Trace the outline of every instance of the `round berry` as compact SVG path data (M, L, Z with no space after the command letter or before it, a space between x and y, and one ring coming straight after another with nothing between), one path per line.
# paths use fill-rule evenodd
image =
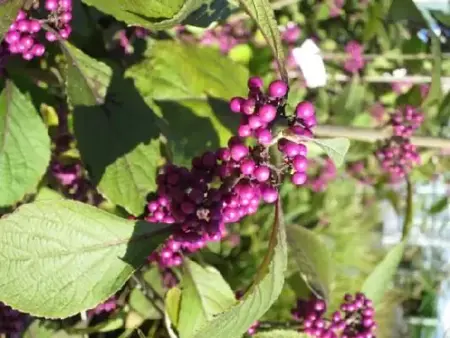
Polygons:
M254 177L260 182L266 182L270 177L270 170L267 166L261 165L263 166L259 166L254 172Z
M278 190L271 186L264 186L262 189L262 196L263 200L267 203L274 203L278 198Z
M261 89L263 86L263 81L260 77L256 76L252 77L248 80L248 88L251 89Z
M241 112L241 108L242 104L244 101L244 99L240 97L235 97L231 99L230 102L229 107L230 105L230 110L235 113L239 113Z
M249 148L242 144L234 144L236 145L232 145L230 149L231 153L231 158L236 161L240 161L243 158L249 154Z
M305 119L310 118L310 117L315 115L315 109L312 103L308 102L309 101L305 101L300 103L296 106L296 115L298 118Z
M250 159L247 159L242 162L240 166L240 171L241 169L242 174L246 175L250 175L254 172L256 165L254 161Z
M281 98L285 96L287 94L288 88L287 84L283 81L279 80L275 80L277 81L274 81L269 85L268 92L271 97L276 98Z
M274 106L267 104L261 107L258 112L258 115L263 122L268 123L272 122L275 119L277 112L276 108Z
M293 168L298 172L305 172L307 168L308 161L307 158L301 155L297 155L293 158L292 162Z
M291 179L293 184L298 185L303 185L307 180L307 176L305 172L296 172L292 175Z

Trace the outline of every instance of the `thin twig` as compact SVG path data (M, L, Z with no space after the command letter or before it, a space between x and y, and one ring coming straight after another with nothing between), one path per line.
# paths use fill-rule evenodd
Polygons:
M372 76L368 75L366 76L362 76L361 79L363 82L374 83L392 83L405 82L413 84L431 83L433 77L429 76L416 75L397 77L387 74L385 75L380 75ZM346 82L351 81L352 77L345 75L341 74L337 74L333 76L329 76L330 80L333 80L339 82ZM298 71L289 71L288 74L289 78L294 79L299 78L303 78L302 72ZM450 77L441 77L441 81L444 86L450 84Z
M314 128L314 135L321 137L345 137L354 140L373 143L390 137L391 133L387 129L381 130L376 130L371 128L351 127L326 125L321 125ZM421 137L417 136L411 138L411 142L415 145L421 147L443 149L450 149L450 139L434 137Z

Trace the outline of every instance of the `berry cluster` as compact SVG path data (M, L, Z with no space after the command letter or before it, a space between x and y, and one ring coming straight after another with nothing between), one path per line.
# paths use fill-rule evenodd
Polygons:
M407 106L396 111L391 115L390 120L393 130L393 136L384 142L376 152L377 157L383 170L388 174L393 183L405 177L406 175L415 165L420 164L420 156L415 146L410 142L410 138L416 130L420 127L424 120L424 115L412 106Z
M58 35L52 31L45 32L45 39L50 42L56 41L59 35L62 39L67 39L71 32L70 23L72 19L72 0L45 0L44 9L47 13L47 18L40 20L31 17L30 14L22 10L19 11L15 21L10 27L4 38L4 42L7 46L7 50L12 54L20 54L26 60L30 60L36 57L42 56L45 52L45 46L41 43L40 34L42 30L42 24L46 23L57 31ZM39 2L34 2L35 9L39 9Z
M363 46L356 41L349 41L345 47L345 50L348 56L344 64L344 69L349 72L352 73L356 73L360 71L364 66L365 62L363 56Z
M298 139L312 137L311 128L317 125L312 104L308 102L302 102L297 106L295 118L287 118L284 111L288 87L283 81L274 81L270 84L266 93L262 92L263 80L257 77L253 77L248 80L249 93L247 98L235 97L230 100L230 108L234 113L241 114L241 123L238 129L238 136L234 136L230 139L226 148L221 148L214 152L209 151L198 157L193 158L191 169L169 164L162 169L157 179L158 190L155 197L148 202L146 220L160 223L175 224L174 232L161 250L152 254L149 260L156 261L163 266L172 266L182 264L182 252L191 252L201 249L210 241L220 241L226 234L225 224L238 222L245 216L256 213L261 202L274 203L278 198L277 185L281 183L281 175L289 171L293 172L291 180L298 185L306 183L307 150L304 144L294 142L285 138L275 139L272 134L272 128L279 117L288 120L288 131ZM274 167L270 162L268 147L278 142L278 149L283 153L284 163L281 168Z
M311 167L318 166L318 173L314 176L309 176L307 182L308 186L312 191L317 192L321 192L325 191L328 184L332 181L336 179L337 175L337 169L333 161L329 158L325 158L323 165L315 161L309 161Z
M17 334L23 330L25 322L25 315L15 310L1 302L0 303L0 335L4 334L8 336L8 335Z
M393 128L393 135L405 138L410 138L416 130L420 127L424 120L424 114L412 106L408 105L401 109L400 109L391 114L390 123Z
M345 294L344 301L340 306L340 310L333 313L330 319L324 318L327 308L325 302L314 298L307 301L303 300L298 300L297 307L292 310L292 314L295 320L302 323L302 331L311 336L317 338L335 338L339 337L346 338L375 338L376 324L374 320L374 310L372 301L367 299L363 293L358 293L354 296L349 294Z
M398 137L392 137L384 142L384 143L375 153L380 163L382 168L389 176L392 182L398 181L404 178L406 175L415 165L420 164L420 156L415 146L411 143L409 139Z

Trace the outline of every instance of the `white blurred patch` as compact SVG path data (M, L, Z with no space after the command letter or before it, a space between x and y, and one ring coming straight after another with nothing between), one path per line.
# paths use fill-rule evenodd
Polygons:
M301 46L293 49L292 52L293 57L296 63L300 68L303 74L307 87L312 88L322 87L326 85L327 79L327 75L324 62L322 57L320 51L319 47L315 44L313 40L307 38Z

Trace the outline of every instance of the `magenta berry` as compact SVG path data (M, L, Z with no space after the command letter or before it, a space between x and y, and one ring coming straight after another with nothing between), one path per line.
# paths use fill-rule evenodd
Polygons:
M268 123L272 122L275 118L277 113L276 107L275 106L266 104L267 105L263 105L258 111L258 115L260 118L264 123Z
M240 161L243 158L248 155L249 151L248 147L242 144L238 144L231 146L231 158L236 161Z
M235 113L239 113L241 112L241 108L242 104L244 101L244 99L240 97L235 97L230 100L230 110Z
M283 81L279 80L275 80L277 81L274 81L269 85L268 92L271 97L276 98L282 98L287 94L288 88L287 84Z
M270 169L266 166L260 166L255 170L254 174L255 178L260 182L265 182L269 179L270 175Z
M307 119L312 117L315 115L315 111L314 107L310 102L306 101L299 103L296 108L296 116L299 118L303 119Z
M254 76L256 77L251 77L248 81L248 88L251 89L261 89L263 86L263 81L260 77Z

